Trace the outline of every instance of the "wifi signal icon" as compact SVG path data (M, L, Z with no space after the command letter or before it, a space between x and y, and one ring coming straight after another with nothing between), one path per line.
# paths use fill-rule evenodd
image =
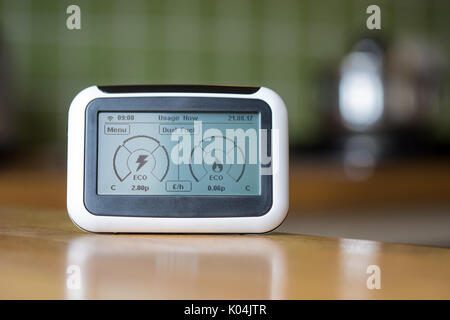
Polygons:
M113 116L109 116L107 117L109 121L111 121L115 118Z

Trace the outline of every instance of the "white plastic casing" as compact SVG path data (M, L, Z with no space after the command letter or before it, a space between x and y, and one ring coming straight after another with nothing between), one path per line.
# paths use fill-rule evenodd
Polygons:
M250 94L163 92L121 93L108 93L101 91L96 85L83 90L75 97L70 106L68 118L67 188L67 209L70 217L77 226L86 231L106 233L263 233L271 231L281 224L287 214L289 202L289 191L288 174L289 170L288 151L288 120L287 111L284 103L278 94L272 90L262 87L254 93ZM93 215L85 208L84 201L85 118L85 110L91 101L98 98L127 97L180 97L178 96L189 97L234 98L263 100L270 106L272 113L272 161L273 173L272 207L265 215L253 217L219 217L207 218L197 217L191 218L169 217L140 217Z

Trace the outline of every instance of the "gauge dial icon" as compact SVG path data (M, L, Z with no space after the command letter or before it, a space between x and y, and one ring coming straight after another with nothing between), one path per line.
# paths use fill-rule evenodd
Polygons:
M116 150L113 159L113 163L114 171L118 179L122 182L133 173L139 174L146 173L150 173L155 178L161 182L167 174L169 167L169 157L166 148L159 143L160 142L151 136L138 135L125 140Z
M232 140L222 136L212 136L204 139L196 146L193 149L191 153L191 160L189 165L191 173L195 180L198 182L209 174L222 174L236 182L240 180L245 170L245 155L241 148L235 144ZM201 163L196 163L196 153L200 154L202 159ZM216 145L212 143L217 140L219 140L217 145L221 145L223 148L212 148ZM223 156L218 157L219 153ZM210 161L205 161L206 158Z

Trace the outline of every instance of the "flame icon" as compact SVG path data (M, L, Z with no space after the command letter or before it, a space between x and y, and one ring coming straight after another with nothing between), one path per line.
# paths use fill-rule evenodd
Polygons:
M221 163L215 162L214 163L212 167L212 170L217 173L220 173L223 169L223 165Z

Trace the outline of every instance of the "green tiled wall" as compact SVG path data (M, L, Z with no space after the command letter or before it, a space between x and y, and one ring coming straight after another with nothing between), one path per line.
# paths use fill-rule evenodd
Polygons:
M64 146L67 110L71 100L78 91L93 84L180 83L261 85L276 89L284 99L289 109L291 143L312 143L320 130L320 116L318 102L318 75L328 66L335 66L358 36L377 32L392 42L405 37L425 37L439 44L445 56L449 57L449 41L450 1L442 0L346 0L342 1L332 0L225 0L92 1L0 0L0 33L11 60L14 104L21 120L23 140L28 143L46 143ZM368 31L365 27L366 9L369 4L378 4L382 9L382 31ZM70 31L65 28L66 8L71 4L80 5L82 13L82 30ZM450 119L447 105L446 114L437 125L445 132Z

